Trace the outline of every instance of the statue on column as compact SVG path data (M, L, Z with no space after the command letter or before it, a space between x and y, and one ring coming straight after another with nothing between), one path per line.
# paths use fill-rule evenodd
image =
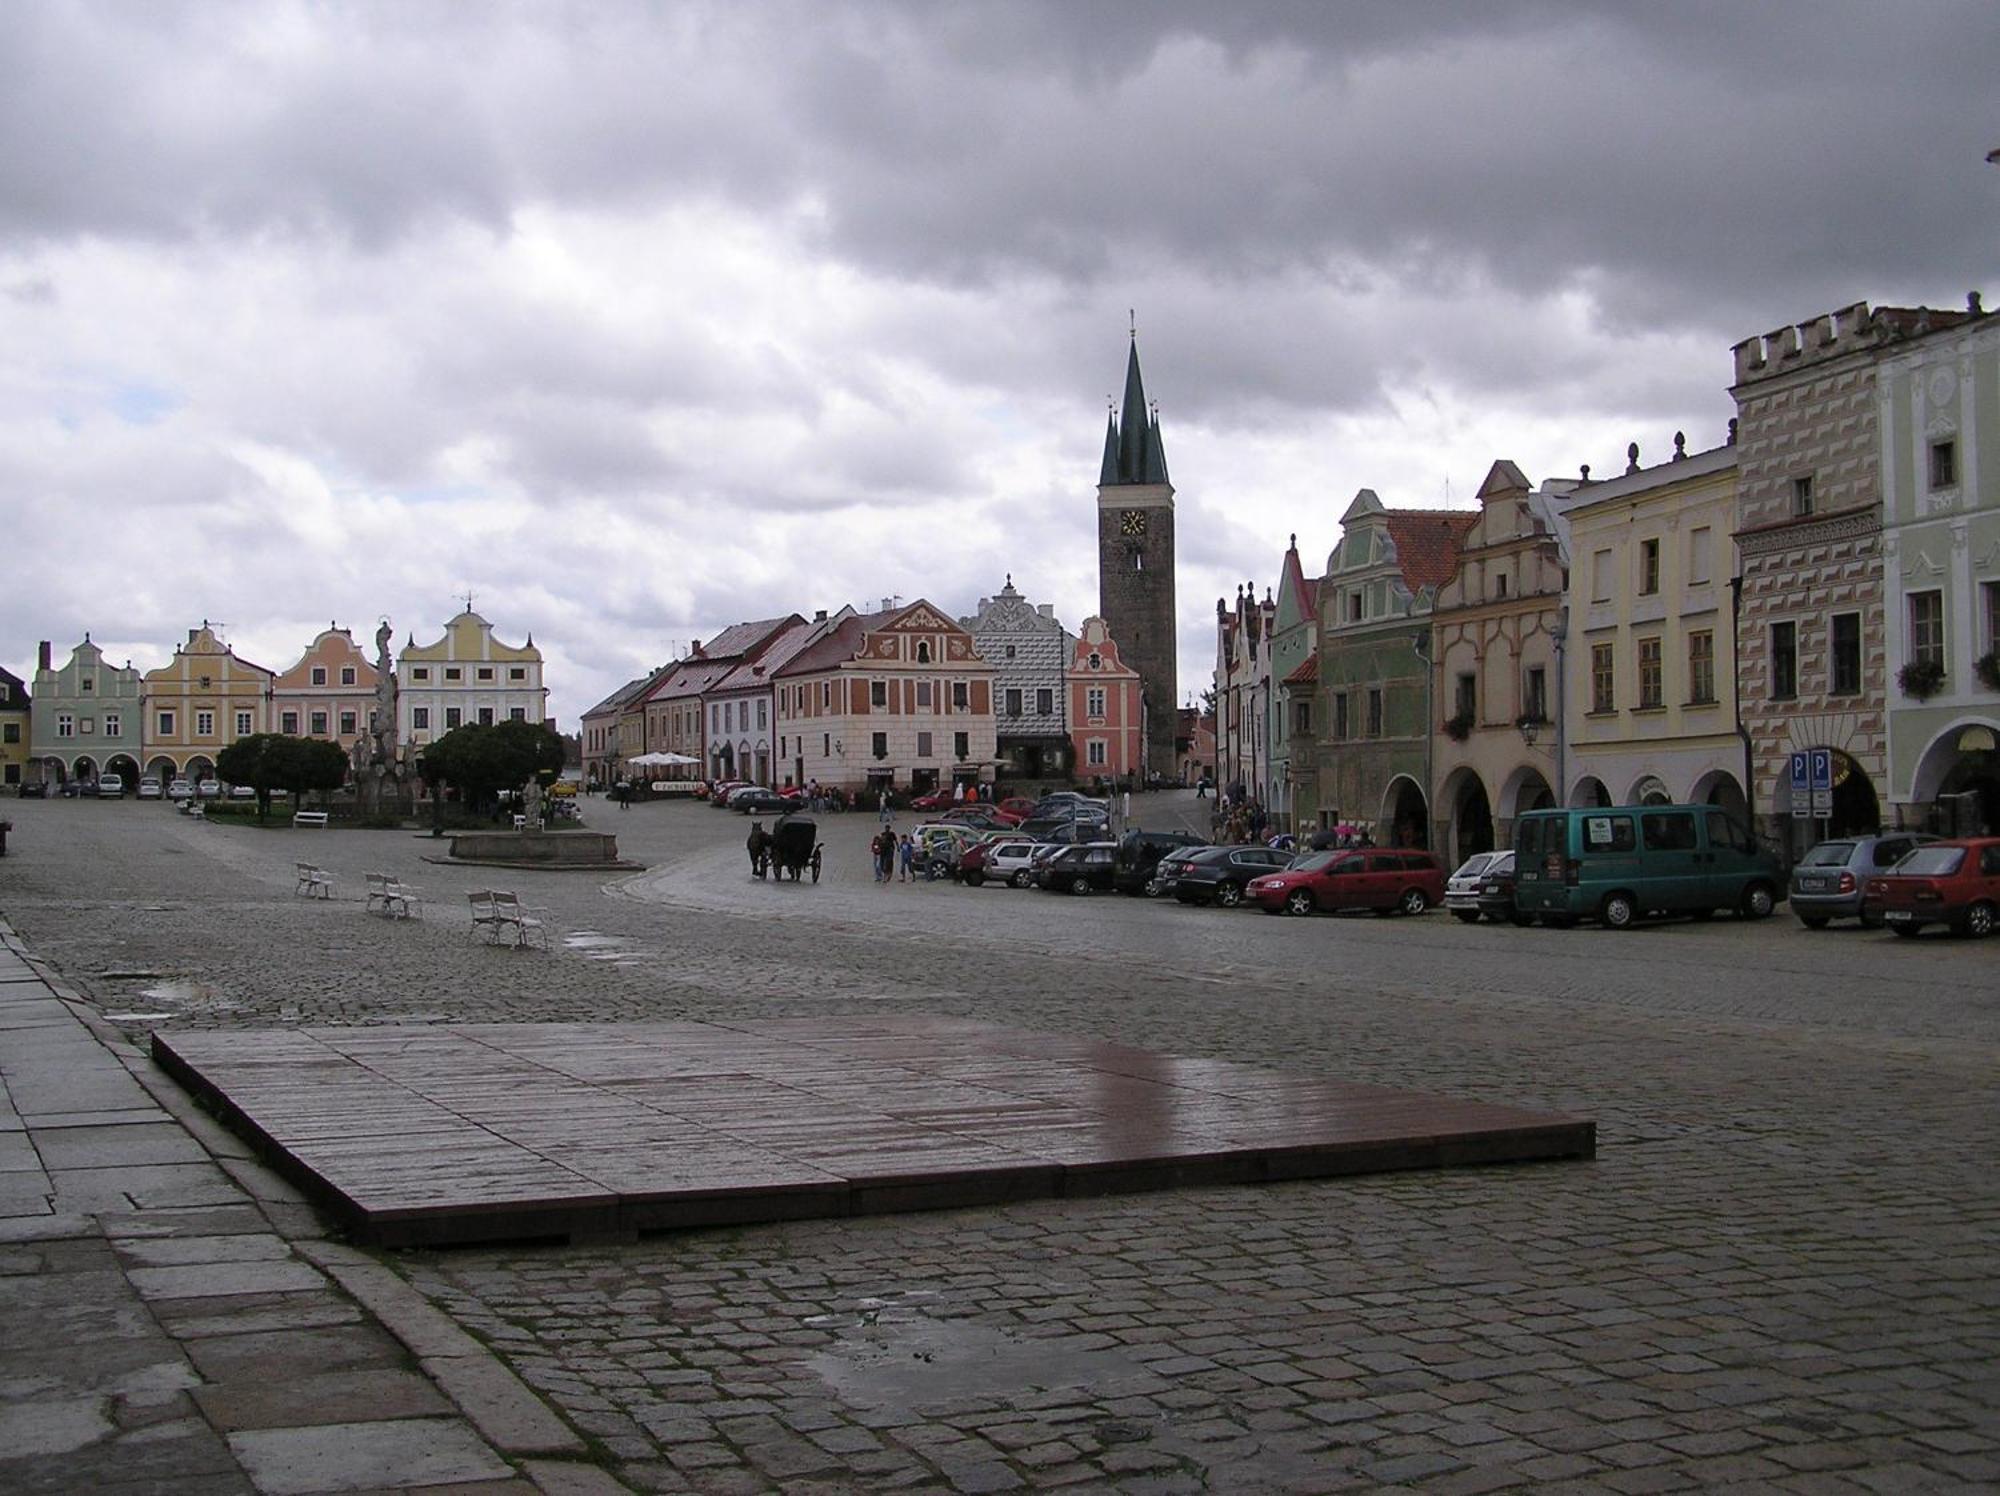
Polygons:
M392 629L389 620L384 616L376 635L377 647L375 705L371 712L370 733L373 744L372 763L385 768L393 768L397 762L397 721L396 702L397 684L390 652Z

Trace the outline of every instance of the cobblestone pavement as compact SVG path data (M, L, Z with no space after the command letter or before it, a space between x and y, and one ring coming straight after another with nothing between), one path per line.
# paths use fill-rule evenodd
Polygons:
M643 1490L1300 1491L1407 1484L1454 1492L1555 1485L1634 1492L1720 1486L1811 1491L1989 1488L2000 1481L2000 1194L1991 1165L2000 1121L2000 945L1724 920L1619 933L1467 927L1445 918L1298 920L1001 889L871 883L862 850L874 817L826 817L827 881L779 888L748 879L743 819L691 804L587 808L649 871L616 879L435 867L435 843L401 834L197 825L153 806L23 801L0 877L0 912L126 1026L736 1016L913 1008L1596 1116L1601 1156L1593 1163L1184 1192L650 1238L635 1244L399 1254L389 1260L591 1436L622 1479ZM463 894L489 884L522 888L562 931L552 955L486 949L471 941ZM430 895L422 922L389 923L361 912L363 872L407 876ZM295 899L292 861L306 856L335 874L334 901ZM1142 805L1149 823L1199 811L1158 798Z

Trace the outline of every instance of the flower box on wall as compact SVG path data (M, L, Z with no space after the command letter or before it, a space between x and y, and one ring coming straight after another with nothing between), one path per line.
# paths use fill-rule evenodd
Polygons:
M1989 650L1976 661L1974 667L1976 676L1983 686L1992 691L2000 691L2000 650Z
M1474 725L1474 714L1469 711L1462 711L1446 721L1442 724L1444 733L1456 742L1465 742Z
M1898 684L1905 694L1917 700L1926 700L1937 694L1944 684L1945 672L1941 664L1931 660L1919 659L1905 664L1898 672Z

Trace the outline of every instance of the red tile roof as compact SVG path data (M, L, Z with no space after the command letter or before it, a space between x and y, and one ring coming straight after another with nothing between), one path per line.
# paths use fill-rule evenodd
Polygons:
M1316 653L1310 655L1297 667L1284 678L1283 685L1296 685L1315 684L1318 679L1318 657Z
M1392 509L1384 512L1389 533L1396 546L1399 566L1405 582L1413 593L1424 587L1440 587L1451 580L1457 571L1460 549L1467 533L1482 518L1479 511L1415 510Z

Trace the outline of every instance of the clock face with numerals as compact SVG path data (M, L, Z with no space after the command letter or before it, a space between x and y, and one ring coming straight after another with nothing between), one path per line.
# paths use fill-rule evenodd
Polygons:
M1143 536L1147 530L1147 515L1143 510L1127 509L1121 513L1121 533L1126 536Z

